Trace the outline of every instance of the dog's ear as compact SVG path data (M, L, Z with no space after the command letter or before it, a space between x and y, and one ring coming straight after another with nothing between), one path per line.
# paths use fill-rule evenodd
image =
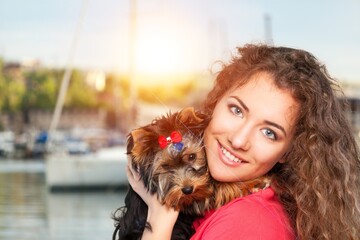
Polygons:
M141 164L142 159L149 155L149 154L153 154L150 152L152 149L156 149L156 145L155 147L154 144L157 144L157 139L155 134L151 131L149 131L145 128L140 128L132 131L131 134L133 142L133 147L131 151L131 153L133 156L133 161L138 164Z
M185 124L187 131L191 131L193 134L197 135L202 134L204 130L207 126L211 118L204 114L199 111L194 111L196 110L192 107L187 107L189 108L185 108L179 112L177 118L180 122L179 128L181 129Z
M131 154L131 152L134 146L134 141L132 135L130 134L132 133L128 134L127 139L127 153L125 154L129 154L127 155Z
M188 107L181 110L181 111L178 116L179 120L184 123L190 124L199 124L203 122L204 120L204 118L198 113L197 113L193 107Z

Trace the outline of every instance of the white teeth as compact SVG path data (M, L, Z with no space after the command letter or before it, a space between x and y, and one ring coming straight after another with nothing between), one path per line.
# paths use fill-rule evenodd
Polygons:
M241 160L233 155L228 151L224 148L222 146L221 149L223 153L228 159L237 163L240 163L241 161Z

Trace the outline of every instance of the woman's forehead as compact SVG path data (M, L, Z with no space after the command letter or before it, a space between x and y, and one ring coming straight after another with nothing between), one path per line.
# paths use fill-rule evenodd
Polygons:
M298 114L299 108L299 104L288 90L277 87L274 82L273 78L266 74L257 74L250 81L240 86L235 86L228 91L224 96L226 98L237 98L243 102L249 109L250 113L256 114L260 117L273 119L281 122L287 125L292 126L294 123Z

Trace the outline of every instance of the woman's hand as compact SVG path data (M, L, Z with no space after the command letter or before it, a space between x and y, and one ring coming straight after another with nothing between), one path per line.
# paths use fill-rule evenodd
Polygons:
M144 201L147 204L148 208L147 222L151 225L151 231L145 229L142 238L143 240L148 239L170 239L173 228L179 213L172 208L169 208L161 204L161 203L157 198L156 194L151 194L145 187L141 180L138 172L132 168L131 162L132 161L128 160L127 171L127 175L129 183L133 189Z
M127 169L126 168L127 176L129 183L134 191L141 197L148 206L153 202L157 202L156 195L151 195L146 188L140 178L140 176L138 172L132 167L131 160L128 160Z

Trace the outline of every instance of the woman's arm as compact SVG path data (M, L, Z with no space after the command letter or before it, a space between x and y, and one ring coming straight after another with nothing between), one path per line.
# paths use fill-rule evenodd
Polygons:
M147 222L151 225L151 230L145 229L143 233L142 240L150 240L167 239L171 239L172 231L178 216L179 212L165 206L161 204L157 198L156 194L151 195L147 190L144 185L140 178L139 174L131 167L131 163L129 159L127 169L127 175L129 183L133 189L144 201L147 204L148 208Z

